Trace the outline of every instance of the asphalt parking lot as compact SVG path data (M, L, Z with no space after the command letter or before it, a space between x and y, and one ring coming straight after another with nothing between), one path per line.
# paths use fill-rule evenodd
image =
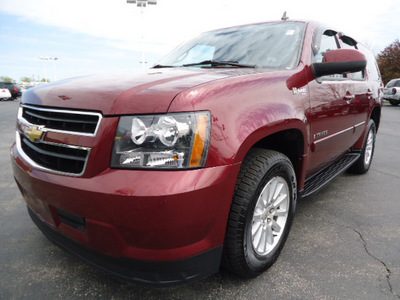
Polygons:
M13 179L9 156L9 149L15 137L15 123L18 101L0 102L0 164L1 168L0 181L0 299L109 299L400 299L400 108L384 104L373 164L367 175L359 176L344 174L337 178L328 186L318 193L301 201L298 205L295 220L287 242L280 257L273 267L257 278L249 280L238 278L222 270L219 274L189 285L171 288L145 288L117 281L85 264L78 259L55 246L45 238L30 220L25 205Z

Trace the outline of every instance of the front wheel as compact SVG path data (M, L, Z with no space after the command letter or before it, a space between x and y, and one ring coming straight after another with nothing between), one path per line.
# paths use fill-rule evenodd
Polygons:
M228 222L223 261L230 270L243 277L254 277L270 267L278 257L288 236L294 215L297 191L295 172L289 159L281 153L272 150L252 149L243 162L236 187Z
M398 106L400 103L400 101L398 100L389 100L389 103L393 106Z
M367 173L371 165L374 152L376 137L376 128L375 123L372 119L369 121L369 125L365 141L362 149L361 150L361 155L357 161L349 168L350 173L361 174Z

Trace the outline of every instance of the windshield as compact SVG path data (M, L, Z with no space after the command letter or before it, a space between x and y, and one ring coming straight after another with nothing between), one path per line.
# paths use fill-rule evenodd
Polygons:
M233 67L238 66L232 63L241 64L244 66L252 66L276 69L292 69L298 65L303 35L305 24L300 22L280 22L274 23L256 24L218 30L204 33L192 40L182 45L176 49L166 57L160 61L157 67L176 67L196 64L204 62L198 66L204 66L207 61L209 65L215 66L210 62L226 62L226 67Z

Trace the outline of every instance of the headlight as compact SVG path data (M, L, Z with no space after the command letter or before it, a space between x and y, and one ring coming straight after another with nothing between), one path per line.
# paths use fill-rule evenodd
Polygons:
M177 113L160 115L126 116L121 116L116 135L113 150L111 166L115 168L170 168L168 169L201 167L205 165L208 149L211 129L210 112L194 112L192 113Z

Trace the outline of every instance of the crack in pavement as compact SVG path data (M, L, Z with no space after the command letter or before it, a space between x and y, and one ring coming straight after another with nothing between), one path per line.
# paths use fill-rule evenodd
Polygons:
M390 277L392 273L389 268L385 262L378 258L370 252L369 251L367 247L367 243L364 238L360 231L357 230L357 229L347 225L343 225L345 227L355 232L360 238L364 247L365 252L371 257L375 260L377 261L385 268L386 272L386 280L389 286L389 289L392 294L396 297L400 299L400 297L393 288L392 284L390 281ZM336 224L331 222L327 222L330 223L336 226L342 226L342 225Z
M364 248L367 254L372 258L382 264L386 271L386 275L385 275L389 288L390 292L396 297L400 299L400 297L396 292L393 287L390 280L392 272L386 264L385 262L375 256L371 253L370 252L367 247L367 243L364 238L360 231L357 230L357 229L347 225L343 225L345 227L352 230L353 231L359 236L362 242ZM342 225L336 224L331 222L326 222L333 225L341 227Z
M400 178L400 176L397 174L392 173L394 174L392 174L388 172L387 172L377 169L376 171L381 174L387 175L395 178Z
M359 235L360 239L361 239L365 250L368 255L374 259L382 264L386 270L386 279L389 286L390 292L395 296L400 299L400 296L395 292L391 283L390 278L392 273L386 263L384 262L380 259L375 256L371 253L369 251L367 247L367 244L364 238L360 232L356 229L349 226L345 226L350 229L351 229Z

